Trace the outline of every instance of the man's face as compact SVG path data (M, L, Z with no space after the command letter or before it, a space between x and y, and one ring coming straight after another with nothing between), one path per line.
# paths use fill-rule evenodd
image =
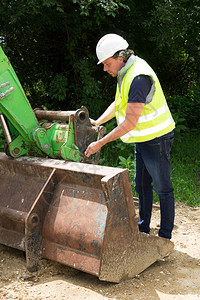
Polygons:
M104 66L104 71L105 71L111 75L112 77L116 77L118 75L118 71L126 64L123 62L123 58L121 57L113 58L111 57L109 58L102 62L102 63Z

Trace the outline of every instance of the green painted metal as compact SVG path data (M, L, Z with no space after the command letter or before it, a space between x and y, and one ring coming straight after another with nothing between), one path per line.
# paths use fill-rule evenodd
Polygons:
M32 108L28 100L17 76L2 48L0 46L0 111L5 117L8 128L12 139L7 146L7 154L13 157L19 157L23 155L34 156L48 156L52 158L61 158L65 160L71 160L79 162L83 156L75 144L75 138L73 116L69 117L69 127L67 131L65 126L61 127L60 123L54 123L48 130L40 125Z
M10 87L14 87L14 91L10 93L5 97L1 99L0 104L0 108L3 113L9 120L21 136L28 142L33 140L31 134L31 130L38 126L39 126L37 120L28 100L20 83L8 59L0 46L0 83L10 82ZM1 88L1 93L6 91L9 88L6 86Z

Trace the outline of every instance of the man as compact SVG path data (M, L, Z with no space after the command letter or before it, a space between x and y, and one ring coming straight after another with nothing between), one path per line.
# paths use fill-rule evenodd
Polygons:
M93 125L101 125L116 116L118 126L100 140L89 145L85 152L87 157L95 153L104 145L119 138L126 143L135 143L135 149L136 172L135 177L135 189L139 196L139 213L140 217L139 228L140 232L150 233L150 224L153 200L153 191L152 182L160 200L161 218L159 236L170 239L174 223L174 192L170 179L171 167L169 159L171 147L173 143L174 135L173 130L175 125L167 104L159 81L156 75L149 65L143 60L136 56L132 50L128 49L128 43L121 36L114 34L107 34L100 39L97 45L96 50L97 56L99 60L98 64L102 63L104 67L104 71L108 72L113 77L117 77L117 89L114 101L96 121L91 120Z

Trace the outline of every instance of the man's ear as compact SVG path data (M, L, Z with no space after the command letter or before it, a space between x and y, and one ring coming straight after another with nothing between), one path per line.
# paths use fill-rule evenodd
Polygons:
M124 62L123 61L123 58L120 56L117 57L117 58L120 63Z

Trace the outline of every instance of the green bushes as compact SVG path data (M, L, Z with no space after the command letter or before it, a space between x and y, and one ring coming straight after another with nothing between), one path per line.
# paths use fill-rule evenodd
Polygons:
M175 135L175 141L172 150L171 158L172 166L172 181L174 186L176 201L180 201L192 206L200 206L200 133L187 132L177 139Z
M200 127L199 117L200 115L200 87L196 85L189 85L189 86L185 95L175 95L167 97L168 103L171 110L173 114L173 116L176 122L176 130L182 132L189 130L195 131L199 129Z

